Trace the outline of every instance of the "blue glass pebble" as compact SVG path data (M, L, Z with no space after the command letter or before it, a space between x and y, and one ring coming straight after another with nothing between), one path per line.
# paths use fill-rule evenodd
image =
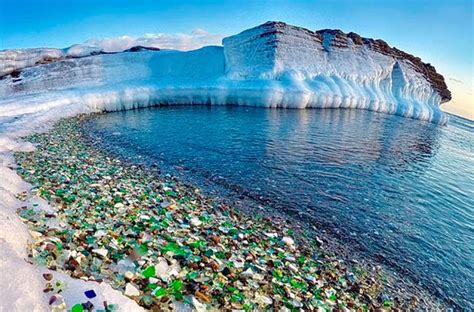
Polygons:
M86 297L90 299L95 297L97 296L94 290L88 290L87 292L86 290L84 294L86 295Z

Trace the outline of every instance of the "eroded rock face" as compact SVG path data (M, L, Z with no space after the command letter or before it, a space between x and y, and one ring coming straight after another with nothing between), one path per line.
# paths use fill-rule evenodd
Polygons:
M299 33L307 40L311 40L316 43L321 45L321 50L329 53L331 49L342 49L361 48L365 47L373 51L390 57L396 60L402 60L411 63L415 71L422 74L425 79L430 83L433 88L441 97L441 103L451 100L451 93L448 89L443 76L436 72L435 67L428 63L424 63L420 58L400 50L395 47L391 47L384 41L380 39L365 38L353 32L346 33L337 29L323 29L314 31L280 22L271 21L256 27L266 30L259 36L263 38L273 36L280 34ZM273 39L273 45L277 45L278 39Z

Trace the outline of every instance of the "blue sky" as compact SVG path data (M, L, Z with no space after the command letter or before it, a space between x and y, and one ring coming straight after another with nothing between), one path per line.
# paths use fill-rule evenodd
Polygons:
M382 38L391 45L421 57L426 62L432 63L447 79L451 89L463 90L467 93L455 100L462 103L456 105L466 105L465 96L471 95L472 100L474 43L473 0L430 1L424 0L403 1L399 0L371 1L367 0L349 1L306 1L276 0L244 1L240 0L226 1L161 1L85 0L81 1L71 0L0 0L0 49L46 46L51 47L64 47L93 38L118 37L124 35L138 37L148 33L188 33L196 29L203 29L212 34L223 36L231 35L269 20L278 20L315 30L323 28L338 28L344 31L353 31L367 37ZM466 107L474 110L474 106Z

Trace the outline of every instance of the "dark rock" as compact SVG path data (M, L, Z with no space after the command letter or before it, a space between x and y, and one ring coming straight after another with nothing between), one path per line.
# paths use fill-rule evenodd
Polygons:
M53 275L50 273L44 273L43 276L44 279L48 281L51 281L53 279Z
M222 270L222 274L226 276L230 274L231 272L229 268L227 267L226 267Z
M124 52L132 52L149 51L158 51L162 50L160 48L152 47L139 46L135 46L133 47L132 47L123 51Z
M93 306L92 302L88 301L86 303L82 303L82 305L85 311L93 311L94 305Z

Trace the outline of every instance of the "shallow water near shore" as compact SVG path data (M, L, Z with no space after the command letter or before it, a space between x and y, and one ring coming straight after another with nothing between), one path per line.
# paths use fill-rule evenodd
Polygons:
M208 189L224 189L238 200L244 198L301 220L309 225L316 225L351 247L428 287L438 296L451 299L461 306L472 307L474 271L474 191L473 122L452 116L446 128L411 119L359 110L280 110L234 107L194 107L185 106L147 109L96 115L90 118L84 127L86 134L101 141L104 149L137 162L158 163L162 171L177 174Z

